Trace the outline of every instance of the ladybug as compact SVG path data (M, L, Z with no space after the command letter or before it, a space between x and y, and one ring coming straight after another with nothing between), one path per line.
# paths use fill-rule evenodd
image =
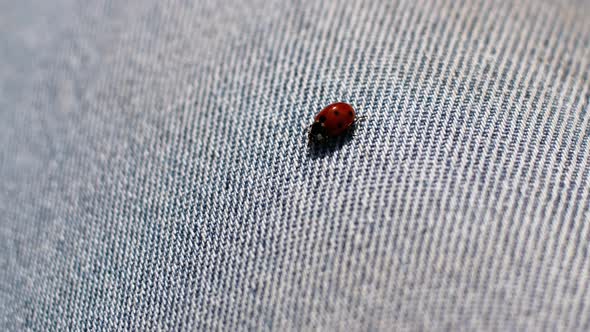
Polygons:
M329 105L320 111L314 118L314 123L310 126L308 136L310 143L321 143L325 142L330 138L339 136L347 132L355 122L356 118L356 114L354 108L349 104L342 102L338 102Z

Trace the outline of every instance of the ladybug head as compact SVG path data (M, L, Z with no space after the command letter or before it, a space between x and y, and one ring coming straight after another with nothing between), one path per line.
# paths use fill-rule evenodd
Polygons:
M319 122L315 121L310 127L309 133L308 136L309 141L313 143L319 143L324 142L327 138L327 131L323 124Z

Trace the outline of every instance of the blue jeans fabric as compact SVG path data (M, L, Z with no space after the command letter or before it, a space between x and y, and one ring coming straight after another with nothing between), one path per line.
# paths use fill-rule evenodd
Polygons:
M590 99L590 3L586 1L423 0L419 1L242 1L27 1L0 2L0 329L5 330L338 330L590 330L590 161L588 104ZM336 100L351 103L365 118L340 146L309 150L305 130L317 111Z

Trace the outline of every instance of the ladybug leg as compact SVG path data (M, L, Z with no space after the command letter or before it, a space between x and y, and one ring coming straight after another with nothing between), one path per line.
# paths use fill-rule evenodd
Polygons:
M368 118L364 115L360 116L357 116L357 117L355 121L351 126L350 130L353 138L358 136L358 130L360 126L360 123L366 120Z
M302 123L302 134L304 134L304 136L309 142L309 138L312 130L313 125L305 124L303 125Z
M357 115L355 120L353 124L351 129L352 131L352 136L355 137L357 136L356 131L358 129L359 123L363 122L363 121L367 120L367 116L365 115Z

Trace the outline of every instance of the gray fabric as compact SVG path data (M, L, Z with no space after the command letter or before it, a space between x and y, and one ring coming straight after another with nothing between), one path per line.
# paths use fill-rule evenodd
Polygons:
M375 330L590 329L590 198L589 193L590 5L588 1L248 1L53 1L0 1L0 330L6 330L263 330L270 329ZM304 130L318 110L336 100L352 103L366 118L343 146L309 151Z

